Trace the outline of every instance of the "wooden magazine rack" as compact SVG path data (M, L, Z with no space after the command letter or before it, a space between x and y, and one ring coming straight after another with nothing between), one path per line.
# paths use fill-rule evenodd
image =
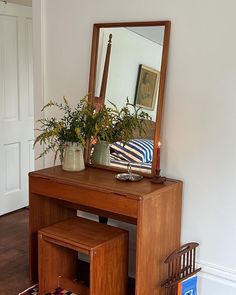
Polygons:
M194 242L190 242L190 243L185 244L170 254L165 261L165 262L168 266L168 277L166 281L162 284L162 287L166 288L166 294L169 295L176 295L177 293L177 289L178 283L194 275L202 269L200 268L196 268L196 263L195 259L196 255L196 249L199 245L200 244Z

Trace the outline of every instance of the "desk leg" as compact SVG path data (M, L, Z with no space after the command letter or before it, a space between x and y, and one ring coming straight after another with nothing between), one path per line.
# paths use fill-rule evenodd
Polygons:
M48 226L52 224L76 215L76 210L62 206L56 199L49 198L35 194L31 193L29 195L29 250L30 272L30 279L33 280L37 279L38 273L38 255L37 234L38 230L44 227Z
M160 286L163 281L167 278L167 267L164 262L168 255L180 245L181 216L182 198L182 187L180 184L173 189L163 192L160 196L154 195L139 202L137 230L137 242L136 265L136 295L152 294L153 295L165 295L165 289Z
M108 218L107 217L99 216L99 223L106 224L108 223Z

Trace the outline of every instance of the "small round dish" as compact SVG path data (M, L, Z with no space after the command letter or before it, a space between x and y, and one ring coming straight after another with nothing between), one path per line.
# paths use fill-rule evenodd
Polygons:
M138 174L130 173L132 174L126 173L122 173L118 174L115 176L117 180L124 181L133 181L131 182L140 181L143 177L143 176Z
M144 178L143 177L142 175L132 173L131 175L130 173L129 180L130 181L134 181L132 182L136 181L139 181Z

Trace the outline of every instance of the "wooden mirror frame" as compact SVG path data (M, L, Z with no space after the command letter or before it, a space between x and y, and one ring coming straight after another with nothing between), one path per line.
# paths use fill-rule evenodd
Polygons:
M89 83L88 92L89 96L89 100L96 104L100 98L95 97L96 78L97 68L98 53L99 41L99 33L101 28L129 27L155 26L164 26L164 33L163 48L161 65L158 97L158 101L156 117L156 123L154 141L154 149L153 156L152 169L151 174L145 173L139 173L146 177L152 177L156 175L158 170L157 163L157 147L160 140L160 136L162 116L164 96L165 81L166 75L167 65L169 46L169 42L171 22L169 21L149 21L145 22L130 22L108 23L98 23L93 25L92 45L91 52ZM89 164L89 159L90 155L88 151L85 156L85 160L87 165L99 167L106 169L120 172L125 170L122 169L106 166Z

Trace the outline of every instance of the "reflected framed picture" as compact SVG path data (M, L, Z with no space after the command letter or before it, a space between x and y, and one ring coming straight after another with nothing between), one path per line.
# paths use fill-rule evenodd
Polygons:
M157 97L157 91L159 87L160 73L159 71L146 66L142 64L139 65L138 75L135 94L135 99L134 101L135 105L139 106L145 109L153 110Z

